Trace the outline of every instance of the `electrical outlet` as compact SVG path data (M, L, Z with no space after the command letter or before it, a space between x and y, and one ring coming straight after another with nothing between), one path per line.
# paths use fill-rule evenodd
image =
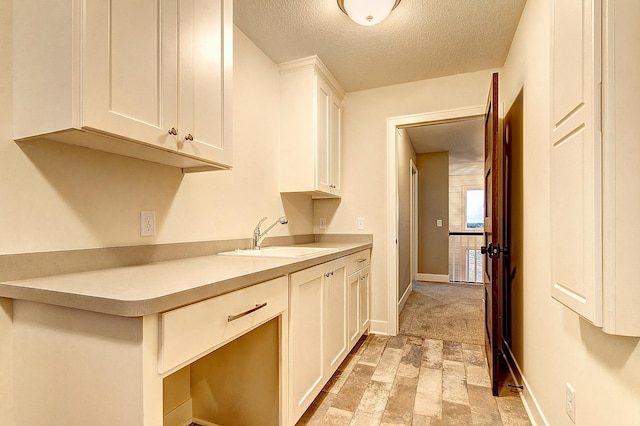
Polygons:
M438 227L442 227L443 225L443 221L440 219L439 218L436 222L436 226Z
M365 230L365 218L359 217L357 220L357 230Z
M326 229L327 224L326 223L326 218L320 218L319 221L319 228L322 229Z
M155 225L155 211L140 211L140 236L156 236Z
M566 383L566 412L570 419L575 423L575 391L569 383Z

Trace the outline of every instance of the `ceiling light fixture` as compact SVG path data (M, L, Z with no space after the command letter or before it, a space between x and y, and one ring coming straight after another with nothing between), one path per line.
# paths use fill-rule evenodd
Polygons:
M384 20L389 15L391 11L397 7L401 0L337 0L338 5L343 12L355 22L361 25L368 26L374 25Z

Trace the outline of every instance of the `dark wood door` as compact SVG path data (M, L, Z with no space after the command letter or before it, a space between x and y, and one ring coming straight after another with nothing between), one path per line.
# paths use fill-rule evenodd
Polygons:
M484 225L485 243L481 251L485 255L484 262L485 311L486 334L485 343L493 394L497 396L500 362L499 358L502 354L503 326L502 310L503 306L503 286L505 275L505 259L509 250L505 247L506 214L504 197L506 184L505 161L505 149L502 136L502 121L499 116L498 99L498 73L493 73L485 114L485 221Z

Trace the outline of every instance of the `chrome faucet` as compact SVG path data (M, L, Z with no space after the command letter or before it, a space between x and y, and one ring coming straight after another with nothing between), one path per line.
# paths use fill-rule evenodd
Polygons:
M253 250L259 250L261 241L272 228L278 224L286 225L288 223L288 219L284 216L281 217L265 230L266 231L261 232L260 227L263 222L268 218L264 216L258 223L255 228L253 232Z

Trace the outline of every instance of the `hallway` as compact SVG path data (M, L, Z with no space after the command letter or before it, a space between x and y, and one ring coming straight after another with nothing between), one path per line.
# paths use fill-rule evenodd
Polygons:
M500 397L494 398L491 393L483 345L483 313L482 286L461 284L440 284L417 282L400 316L400 334L394 337L370 335L362 339L300 420L297 425L410 425L414 426L453 425L531 425L516 390L509 387L506 379L501 385Z

